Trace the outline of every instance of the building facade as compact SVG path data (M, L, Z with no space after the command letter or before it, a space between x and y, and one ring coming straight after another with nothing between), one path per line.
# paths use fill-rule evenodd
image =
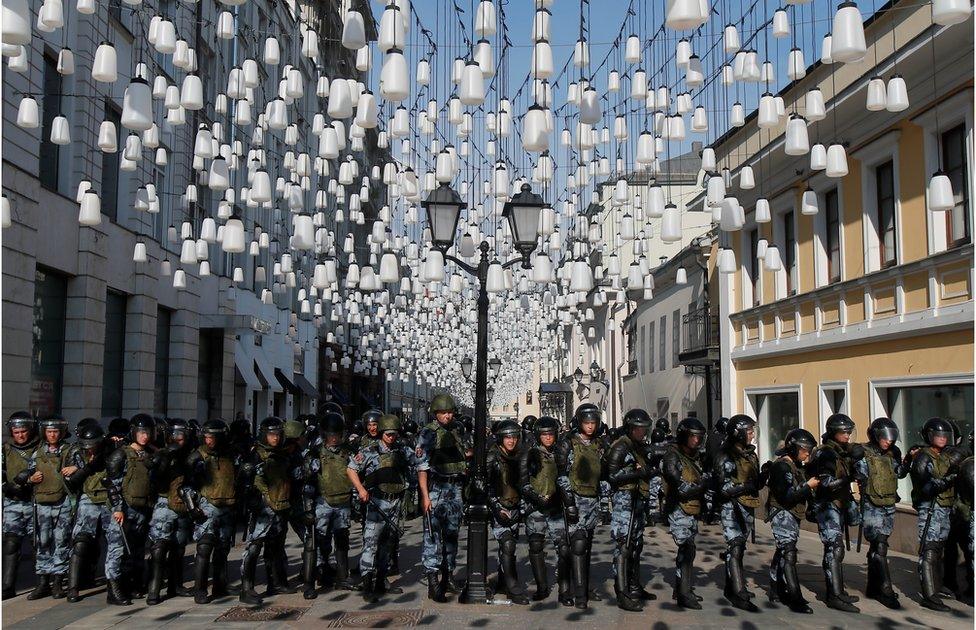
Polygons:
M898 423L903 451L921 440L917 430L933 415L955 420L967 435L973 424L973 267L972 222L973 94L973 21L945 28L932 23L929 6L894 1L866 24L868 54L861 64L817 64L781 93L788 111L804 111L804 95L816 87L826 96L826 118L808 126L812 145L818 137L845 144L849 171L838 178L810 169L810 157L785 155L783 128L762 133L754 116L715 145L717 158L731 169L734 192L746 213L743 229L720 234L721 245L735 252L735 272L720 274L723 414L745 413L757 418L760 460L770 459L786 432L800 426L820 436L827 416L840 411L855 419L858 441L867 441L866 429L874 418L886 416ZM867 82L895 73L905 77L911 106L902 112L866 111ZM893 543L903 551L915 550L916 539L909 481L901 481L899 510ZM951 178L957 203L950 212L930 212L926 203L926 186L939 165ZM747 165L765 176L760 186L747 191L737 187L745 155L755 155ZM760 194L769 200L769 216L756 216L755 203ZM774 246L779 254L777 262L767 253Z

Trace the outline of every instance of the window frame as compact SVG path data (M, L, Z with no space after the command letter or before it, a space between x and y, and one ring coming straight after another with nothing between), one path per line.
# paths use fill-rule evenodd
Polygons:
M667 314L665 314L660 317L659 324L659 336L658 340L659 344L659 360L660 370L664 371L668 369L667 352Z
M899 175L900 171L899 142L901 131L896 129L888 132L872 142L852 153L852 157L860 161L862 166L861 183L861 199L863 210L863 216L868 219L863 221L862 235L864 246L864 274L899 265L904 260L902 240L901 196ZM883 264L878 196L877 167L890 161L892 165L892 177L894 204L894 215L895 257L893 263Z
M656 338L655 334L656 328L656 322L652 320L647 325L649 343L647 349L647 373L653 373L655 370L655 342Z
M875 200L875 212L877 216L876 228L878 232L879 262L881 269L892 267L899 264L898 247L899 233L897 223L897 209L898 201L894 158L878 164L874 168ZM882 190L884 178L878 174L890 171L890 198L887 194L889 190ZM889 252L887 247L885 243L888 232L892 233L893 251ZM890 214L891 224L890 228L886 228L888 212L884 202L890 199ZM890 252L891 258L887 257Z
M970 178L971 168L967 146L968 135L965 122L961 122L940 133L938 150L940 154L943 171L949 176L947 148L945 138L950 133L959 131L962 151L962 163L959 167L962 173L963 191L962 200L946 213L945 222L946 232L945 241L948 249L952 249L972 242L972 231L971 214L967 209L971 207L972 189ZM963 214L964 235L960 238L953 238L953 228L957 207ZM953 194L959 194L954 188Z
M62 155L62 146L51 142L50 138L54 120L57 116L62 115L64 86L64 78L57 70L57 54L45 46L42 55L42 71L41 88L42 92L41 111L40 140L38 151L38 179L42 188L57 193L61 193L61 172L60 163ZM48 92L49 80L57 92ZM56 96L56 102L48 103L48 98ZM50 163L54 165L53 169L44 167ZM51 156L46 161L45 156Z
M795 296L799 289L798 250L796 216L795 209L790 208L779 216L783 226L783 256L782 261L785 274L785 296Z
M764 435L768 430L768 419L764 420L761 416L763 402L759 399L772 395L797 394L797 427L801 428L805 426L803 414L803 384L787 384L789 385L748 388L743 389L743 412L756 419L756 437L757 451L760 461L767 461L774 458L774 445L765 446Z

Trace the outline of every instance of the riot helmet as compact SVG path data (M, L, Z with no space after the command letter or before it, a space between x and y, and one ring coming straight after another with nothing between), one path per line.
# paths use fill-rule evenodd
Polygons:
M893 421L886 417L879 417L872 422L867 430L867 434L870 442L876 445L883 439L890 440L892 445L896 443L899 437L899 431L897 426Z
M921 429L920 434L924 441L930 446L934 446L934 442L935 438L940 437L946 438L946 446L952 445L953 431L951 424L942 418L934 417L926 421Z
M742 446L746 446L750 444L749 432L755 428L756 423L754 419L744 414L737 414L728 419L726 426L726 431L727 439L731 442Z
M695 435L699 436L701 440L696 448L700 448L703 444L704 437L706 430L705 426L697 418L689 417L680 421L678 425L676 434L677 442L680 446L691 448L689 444L689 438Z

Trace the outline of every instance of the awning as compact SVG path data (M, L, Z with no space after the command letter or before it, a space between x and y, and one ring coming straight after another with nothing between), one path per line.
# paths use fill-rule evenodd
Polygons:
M235 351L235 368L241 379L249 390L260 390L263 388L261 383L255 373L253 356L241 345Z
M258 377L262 383L262 388L266 388L275 392L282 392L283 388L275 377L274 372L264 352L255 348L254 357L254 363L256 367L256 372Z
M274 367L274 373L275 377L284 389L296 395L300 395L301 392L295 385L283 372L280 368Z
M304 395L314 399L319 399L320 395L316 387L301 373L295 371L294 376L294 382Z

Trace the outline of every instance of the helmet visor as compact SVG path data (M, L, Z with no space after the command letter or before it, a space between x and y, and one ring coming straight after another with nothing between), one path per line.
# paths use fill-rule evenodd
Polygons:
M899 433L897 427L884 426L877 429L874 432L877 440L888 440L894 442L898 441Z

